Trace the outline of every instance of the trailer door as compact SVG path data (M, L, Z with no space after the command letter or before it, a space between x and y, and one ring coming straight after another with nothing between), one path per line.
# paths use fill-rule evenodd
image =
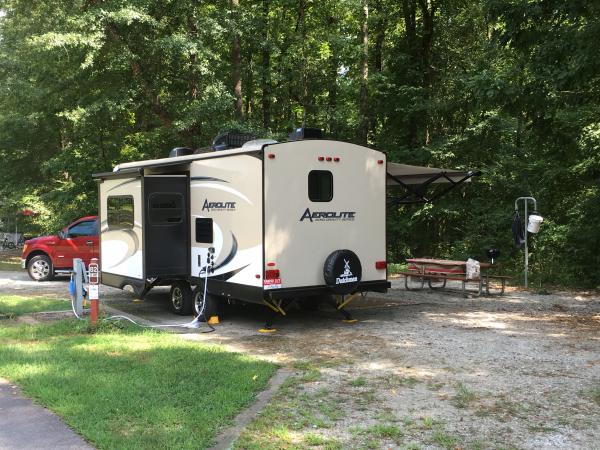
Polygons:
M146 278L159 277L163 278L170 277L186 276L189 272L189 248L190 244L189 233L189 177L185 175L162 175L158 176L145 176L143 189L145 210L144 215L144 238L145 272Z

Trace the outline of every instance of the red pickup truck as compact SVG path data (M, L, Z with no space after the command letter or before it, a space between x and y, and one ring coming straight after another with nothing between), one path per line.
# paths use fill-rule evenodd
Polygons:
M38 237L24 242L22 257L22 268L27 270L30 277L36 281L46 281L51 279L57 274L71 272L73 258L81 258L87 266L92 258L99 258L99 242L98 235L99 225L97 216L86 216L75 221L55 235Z

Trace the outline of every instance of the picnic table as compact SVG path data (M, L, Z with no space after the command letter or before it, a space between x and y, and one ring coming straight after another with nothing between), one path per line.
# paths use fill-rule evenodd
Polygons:
M399 272L405 276L405 286L407 290L413 290L409 286L409 279L418 279L421 283L421 289L423 289L426 280L430 289L441 289L446 287L447 280L454 280L462 282L462 292L466 296L466 283L478 283L478 295L481 295L484 286L487 295L490 295L490 279L500 281L502 285L500 295L504 293L506 281L511 277L492 274L490 272L495 266L489 263L480 262L480 276L476 278L467 278L466 273L466 261L436 259L432 258L411 258L406 260L408 264L408 270Z

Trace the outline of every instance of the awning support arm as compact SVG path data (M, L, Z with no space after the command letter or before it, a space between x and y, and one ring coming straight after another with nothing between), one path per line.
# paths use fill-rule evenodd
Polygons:
M407 191L404 195L394 201L398 204L425 203L429 203L444 195L459 185L463 183L472 177L480 175L481 171L469 171L466 175L457 181L455 181L444 172L438 173L428 179L424 182L420 184L415 188L401 181L399 177L388 174L386 175L396 182ZM440 178L444 178L451 185L429 198L420 193L431 184ZM409 200L412 195L416 199Z

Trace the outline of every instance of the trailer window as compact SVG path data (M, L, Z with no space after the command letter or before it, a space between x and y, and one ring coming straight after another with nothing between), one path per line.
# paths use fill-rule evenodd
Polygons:
M333 196L333 176L330 171L318 170L309 171L308 180L308 195L310 200L314 202L328 202L332 200Z
M122 229L132 229L134 225L134 206L133 197L128 195L120 195L118 196L109 196L107 199L107 223L109 230Z
M196 242L201 243L213 243L213 218L196 218Z
M148 208L150 224L153 225L167 225L178 224L183 221L184 213L184 198L182 194L173 192L158 192L150 194L148 201Z

